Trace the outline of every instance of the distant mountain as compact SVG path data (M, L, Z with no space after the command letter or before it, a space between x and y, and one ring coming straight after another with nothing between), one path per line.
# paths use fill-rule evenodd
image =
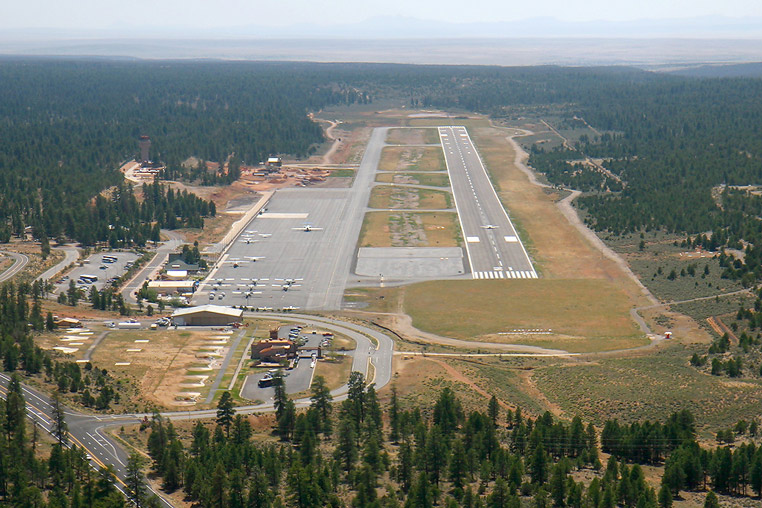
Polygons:
M762 62L749 63L724 65L704 65L669 71L673 74L691 77L710 78L744 77L755 78L762 78Z
M233 39L237 38L274 39L309 39L322 38L335 39L496 38L595 38L725 38L729 39L756 38L762 39L762 18L699 17L670 19L644 19L629 21L609 21L603 20L580 22L564 21L548 17L509 21L455 23L401 16L372 17L358 23L332 24L265 24L202 28L177 26L126 25L105 30L74 30L32 28L12 31L0 31L0 39L23 40L70 38L94 39L139 37Z

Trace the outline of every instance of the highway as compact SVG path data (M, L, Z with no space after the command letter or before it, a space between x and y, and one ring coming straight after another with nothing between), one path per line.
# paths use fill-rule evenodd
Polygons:
M23 270L26 265L28 264L29 260L28 256L19 253L8 251L3 251L3 255L4 254L14 259L14 263L10 267L0 274L0 282L6 281L8 280Z
M439 127L439 133L465 243L468 260L473 279L537 278L537 274L505 209L500 201L478 153L464 126Z
M65 417L69 432L70 443L78 446L91 456L92 465L99 468L109 464L113 465L117 478L117 487L124 492L126 473L125 469L128 455L119 442L106 432L105 428L139 423L144 418L150 418L154 415L145 413L116 415L89 415L65 408ZM272 314L256 313L249 316L298 323L308 326L316 326L349 336L357 342L352 369L367 374L369 363L374 365L372 377L368 382L373 383L378 390L391 381L394 343L388 336L371 328L334 319L297 314ZM22 384L23 393L27 408L27 416L38 424L40 429L52 435L53 426L51 398L34 389ZM162 416L175 420L208 419L216 417L216 409L205 410L164 412ZM273 411L273 403L236 407L237 412L243 414L261 413ZM334 401L346 400L348 386L344 385L331 391ZM10 376L0 372L0 393L5 399ZM304 408L310 405L309 397L293 401L297 407ZM160 493L154 491L166 507L172 506Z

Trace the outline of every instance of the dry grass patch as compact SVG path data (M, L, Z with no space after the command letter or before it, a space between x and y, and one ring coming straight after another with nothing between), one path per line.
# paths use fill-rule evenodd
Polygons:
M360 247L450 247L459 246L461 242L461 236L456 212L431 212L427 213L405 212L367 212L365 217L359 240Z
M439 143L439 135L437 129L421 128L393 128L388 131L386 142L390 144L411 145L432 144Z
M347 383L351 371L352 363L351 357L342 355L338 355L334 358L330 359L324 359L317 362L315 376L323 376L329 389L336 389Z
M452 202L450 194L446 192L406 187L400 187L382 185L373 187L371 194L368 207L372 208L387 209L446 209L452 207Z
M186 371L201 363L196 356L196 347L203 343L203 339L214 334L188 331L164 330L160 331L114 331L105 338L92 355L92 363L101 368L105 368L115 376L134 379L140 387L144 399L165 406L171 405L180 389L179 384L183 382ZM135 339L149 339L149 343L135 343ZM126 349L143 349L139 352L127 352ZM130 362L128 366L116 366L122 362ZM216 375L216 371L208 371L210 376ZM204 392L208 387L194 391Z
M378 168L381 171L445 171L446 167L443 153L440 147L396 147L392 146L383 148Z
M558 281L554 280L470 280L466 281L434 281L411 285L405 289L404 308L417 328L441 335L465 339L519 329L545 328L562 335L605 338L610 337L640 337L640 331L629 316L630 300L613 282L597 280Z
M422 357L411 357L399 356L394 358L392 382L380 391L381 399L385 401L390 396L391 386L396 386L398 396L403 403L417 405L421 407L430 407L436 402L442 389L447 387L451 389L466 408L472 407L473 401L486 403L481 395L476 392L466 383L455 379L445 366Z
M740 383L729 384L727 378L712 376L691 367L688 361L691 351L674 345L656 353L626 358L614 358L582 363L556 363L536 370L534 378L538 388L550 399L555 401L569 414L578 414L585 420L601 425L606 419L615 418L628 422L646 420L662 420L674 411L688 409L693 413L700 425L708 425L712 431L731 427L740 419L756 418L762 399L762 382L758 379L745 379Z

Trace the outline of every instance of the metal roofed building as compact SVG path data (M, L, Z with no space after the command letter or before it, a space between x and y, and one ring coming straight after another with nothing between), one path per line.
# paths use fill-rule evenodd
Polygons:
M211 305L202 305L176 310L172 315L173 323L179 326L225 326L242 322L243 310L230 307Z

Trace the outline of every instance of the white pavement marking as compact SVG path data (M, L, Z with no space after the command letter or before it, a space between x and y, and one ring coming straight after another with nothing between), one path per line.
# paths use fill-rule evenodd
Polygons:
M308 213L274 213L266 212L261 214L256 218L267 219L307 219L309 215Z

